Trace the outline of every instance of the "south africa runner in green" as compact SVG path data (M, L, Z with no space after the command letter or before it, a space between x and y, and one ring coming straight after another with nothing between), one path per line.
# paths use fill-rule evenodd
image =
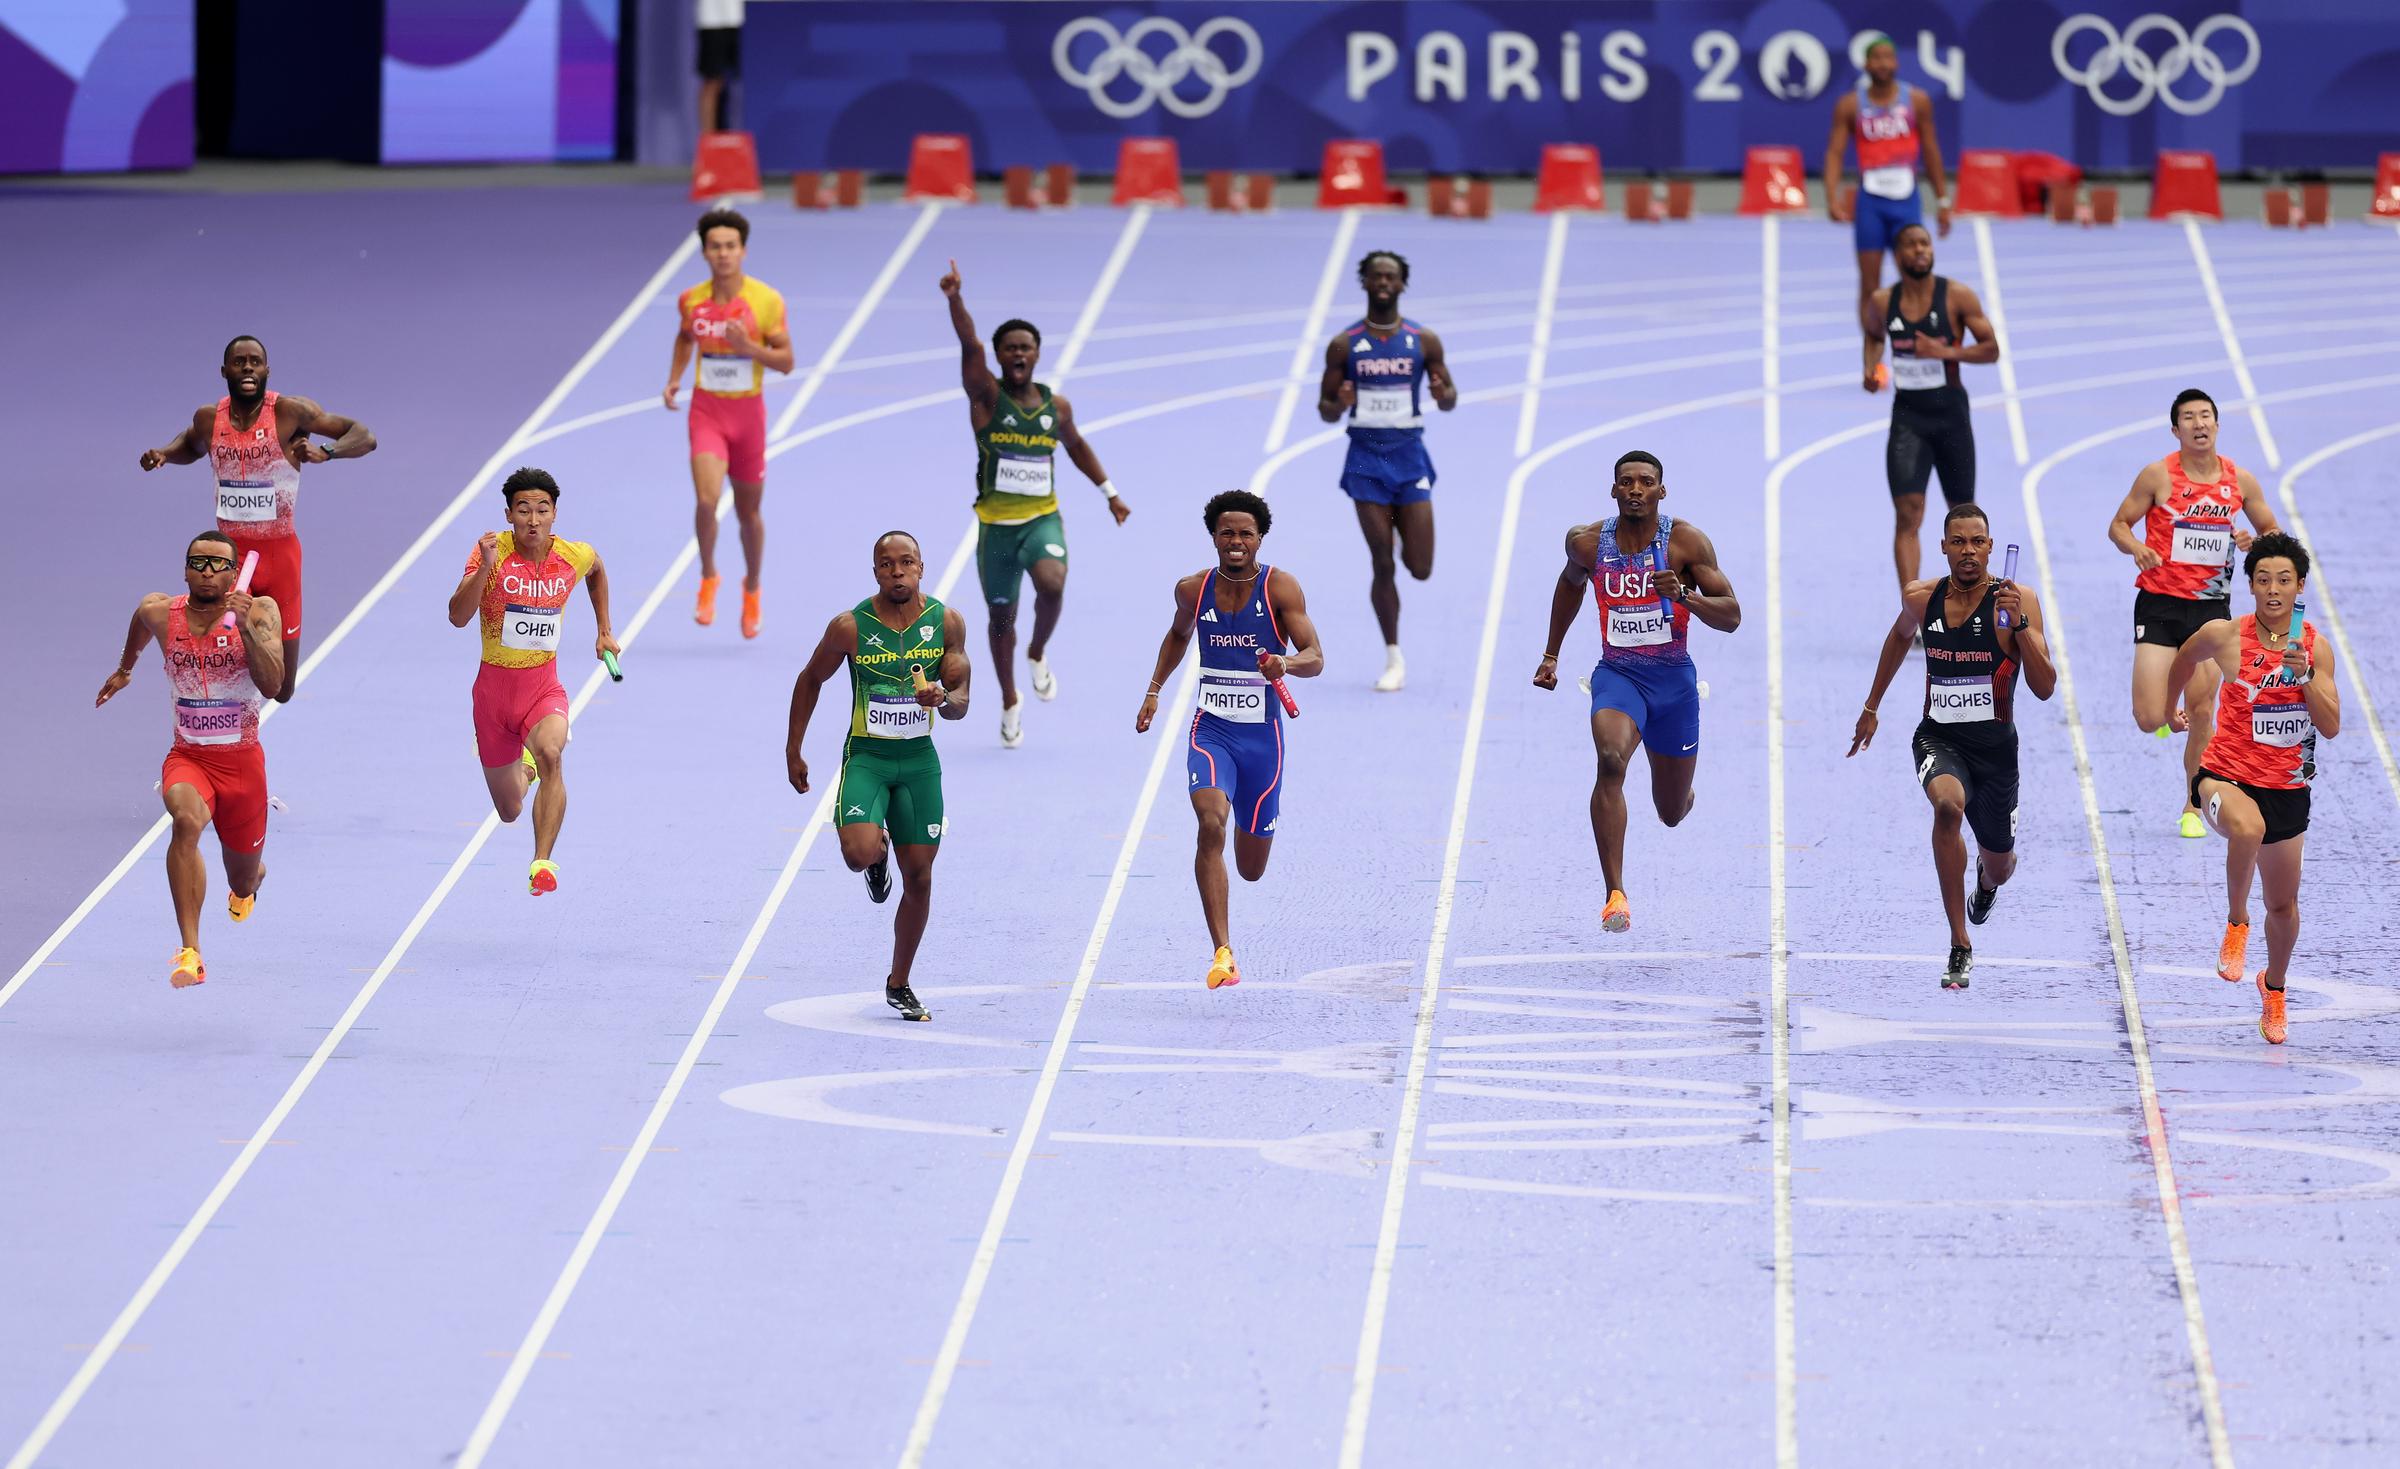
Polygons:
M1071 404L1032 377L1040 356L1040 330L1018 318L1002 323L991 339L1001 370L995 378L963 299L956 261L940 282L962 350L962 379L977 445L976 495L978 571L986 603L990 647L1002 697L1001 742L1012 749L1022 744L1021 701L1015 683L1016 611L1028 575L1034 587L1034 624L1027 648L1033 694L1046 702L1056 697L1057 684L1044 656L1060 615L1067 572L1066 540L1056 495L1055 454L1062 447L1079 470L1104 493L1115 521L1121 525L1131 512L1075 425Z
M945 825L940 762L932 739L933 717L958 720L967 714L970 670L960 614L922 592L923 557L914 536L897 530L878 538L872 553L878 593L833 618L794 687L785 752L790 783L802 795L810 790L808 765L802 756L803 739L823 685L849 663L851 704L834 809L840 853L849 869L864 873L870 898L882 904L892 891L888 860L897 849L902 888L885 999L907 1021L931 1020L908 983L914 958L929 917L931 872Z

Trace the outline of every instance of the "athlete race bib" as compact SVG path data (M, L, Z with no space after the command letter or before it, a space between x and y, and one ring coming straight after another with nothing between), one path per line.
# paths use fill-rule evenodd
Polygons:
M1244 724L1263 724L1268 718L1266 704L1270 695L1263 678L1241 678L1237 676L1220 676L1212 673L1204 677L1199 687L1199 708L1203 712L1229 722Z
M1373 427L1411 427L1415 416L1411 389L1404 387L1361 387L1357 390L1355 422L1360 426Z
M2230 523L2214 521L2198 522L2177 521L2173 528L2172 561L2182 564L2222 567L2232 563L2234 549Z
M996 461L994 493L1034 498L1047 498L1054 493L1054 462L1050 457L1034 458L999 457Z
M1946 365L1943 361L1894 352L1890 362L1891 377L1894 388L1905 390L1928 390L1947 386Z
M702 389L716 393L747 393L754 387L754 377L752 359L739 355L703 353L700 358L698 384Z
M221 520L242 523L257 523L274 521L277 513L277 492L271 483L262 481L231 481L219 480L217 496L217 517Z
M1997 715L1994 683L1990 675L1972 677L1930 678L1927 715L1939 724L1956 724L1993 721Z
M1887 199L1904 200L1914 197L1918 189L1914 169L1906 164L1865 170L1861 176L1861 187L1866 193Z
M1672 620L1667 608L1660 603L1611 604L1605 628L1606 642L1610 647L1625 648L1667 645L1673 638Z
M2313 733L2313 721L2304 704L2254 705L2252 709L2252 740L2258 745L2279 748L2290 748L2298 746Z
M869 694L866 712L866 733L868 737L883 739L905 739L930 736L933 711L918 703L913 696Z
M186 743L198 745L226 745L238 743L242 735L244 704L240 699L214 699L178 697L175 701L176 725L179 738Z
M511 605L503 608L500 643L511 650L555 653L560 649L563 632L563 609L545 609Z

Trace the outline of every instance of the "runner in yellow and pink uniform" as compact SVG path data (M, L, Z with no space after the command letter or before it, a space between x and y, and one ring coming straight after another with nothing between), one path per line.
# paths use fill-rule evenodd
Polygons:
M184 596L151 593L140 602L129 627L120 663L100 689L95 706L103 705L129 684L140 650L155 638L161 645L173 700L174 741L162 767L160 790L172 824L166 866L181 939L170 978L176 988L201 984L207 975L198 947L200 912L208 876L198 840L208 825L215 824L229 888L228 907L234 922L247 920L265 874L262 855L268 815L267 779L258 731L262 689L280 686L288 647L275 600L235 589L237 574L232 537L209 530L187 544Z
M570 702L554 666L564 639L565 607L578 580L585 582L596 621L595 657L622 651L612 634L606 570L592 545L553 537L558 488L552 476L537 468L519 468L503 484L512 530L483 534L471 554L448 606L452 625L462 627L480 615L482 655L472 697L478 756L496 812L504 823L517 819L529 788L539 781L534 803L534 859L529 870L529 892L538 896L558 889L558 869L551 856L566 810L562 755L568 736Z
M696 499L694 526L702 575L694 620L704 626L713 624L719 579L715 556L719 499L726 480L731 479L745 560L741 629L745 638L756 638L760 627L760 578L764 548L763 497L766 466L767 423L762 396L766 369L789 374L795 362L781 294L743 273L749 224L742 214L719 208L703 215L696 226L711 273L710 281L683 292L678 301L679 325L663 401L673 411L685 371L697 345L699 361L689 419L691 470Z
M266 691L279 702L289 702L296 688L302 627L302 555L294 520L301 465L362 456L376 448L373 434L352 419L329 413L310 399L268 390L267 352L257 338L245 335L228 342L220 364L228 395L196 411L191 422L165 446L144 451L139 460L145 472L167 464L192 464L204 455L211 459L217 485L217 526L235 546L237 564L249 552L259 557L250 592L275 600L282 614L285 645L280 684ZM322 445L310 441L311 434L334 440Z

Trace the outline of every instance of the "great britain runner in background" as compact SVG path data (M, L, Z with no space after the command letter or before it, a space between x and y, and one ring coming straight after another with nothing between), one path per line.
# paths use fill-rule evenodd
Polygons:
M685 368L696 348L699 362L689 414L690 468L695 493L694 526L701 571L694 621L704 626L713 624L719 577L715 555L719 504L725 483L730 477L745 560L741 630L745 638L756 638L761 627L761 577L764 541L763 506L768 425L762 397L766 370L788 374L795 363L783 298L772 288L744 273L749 222L738 212L719 208L702 216L696 226L711 279L682 293L678 301L679 320L663 402L673 411Z
M370 454L375 447L374 435L354 420L330 413L312 400L270 390L267 351L256 336L232 338L221 355L221 373L228 392L214 405L197 409L190 423L165 446L143 451L139 461L143 471L210 458L216 484L218 528L235 548L236 561L253 552L259 557L249 591L277 603L285 644L279 683L261 691L278 702L289 702L295 690L301 656L302 614L302 549L294 523L301 465ZM311 434L333 440L327 444L312 443Z
M975 492L977 570L987 610L987 635L1002 700L1000 740L1007 749L1023 743L1022 706L1015 680L1018 606L1027 579L1034 588L1034 619L1027 650L1034 695L1046 702L1057 697L1057 680L1045 656L1063 606L1068 564L1066 537L1056 491L1055 453L1063 447L1074 464L1104 495L1115 522L1122 526L1131 512L1076 426L1070 402L1033 378L1041 353L1041 333L1030 321L1006 320L992 334L992 349L1001 367L995 377L963 299L961 275L954 259L939 283L961 351L961 378L977 448Z
M1394 556L1417 581L1428 579L1434 564L1435 534L1431 497L1437 475L1424 446L1423 400L1428 393L1443 412L1454 410L1459 397L1438 334L1400 316L1398 303L1409 282L1409 263L1395 252L1376 251L1361 259L1357 274L1366 296L1366 314L1334 337L1327 350L1318 406L1320 418L1330 424L1349 414L1348 450L1340 485L1352 499L1372 562L1371 600L1385 645L1386 665L1373 686L1379 691L1399 691L1405 684L1405 668L1399 641L1399 600Z
M140 650L154 638L161 644L174 711L172 745L161 770L160 791L172 828L165 862L180 938L169 979L177 989L203 983L207 974L199 949L200 914L206 887L206 863L198 848L202 831L214 823L228 882L228 913L237 924L249 918L264 877L263 854L270 802L259 725L263 690L280 686L289 648L273 598L238 590L234 541L221 530L196 536L186 547L184 595L149 594L136 607L119 664L100 689L95 706L105 704L129 684Z
M2179 449L2142 469L2107 527L2111 543L2136 561L2132 708L2138 729L2165 738L2185 730L2178 831L2186 839L2204 836L2203 820L2189 792L2214 731L2211 703L2218 691L2218 672L2213 660L2194 660L2187 685L2169 681L2178 650L2209 625L2230 619L2230 585L2236 553L2252 546L2253 536L2234 522L2237 511L2262 536L2279 528L2257 479L2218 453L2221 423L2212 397L2191 387L2172 400L2169 422Z
M1865 318L1864 387L1870 394L1881 390L1887 377L1895 394L1886 453L1887 482L1895 514L1894 562L1904 596L1919 577L1921 528L1929 479L1937 473L1946 502L1953 507L1974 502L1976 460L1970 406L1958 365L1996 363L2001 352L1993 328L1972 288L1935 274L1932 236L1920 223L1903 226L1893 252L1902 277L1894 287L1873 293ZM1887 375L1882 364L1887 338L1892 356Z
M1290 573L1259 562L1260 546L1272 523L1264 498L1241 489L1212 496L1202 512L1217 553L1216 566L1180 579L1174 591L1174 614L1135 720L1135 731L1147 733L1157 712L1160 691L1195 635L1200 638L1198 706L1187 735L1187 783L1198 826L1195 874L1214 953L1205 981L1211 990L1240 982L1230 933L1229 886L1222 861L1228 826L1233 829L1236 866L1245 881L1257 882L1266 872L1279 817L1284 781L1284 711L1273 683L1287 677L1315 677L1323 671L1322 651L1300 585Z
M1591 587L1603 634L1603 654L1590 675L1590 727L1598 765L1589 811L1607 893L1601 926L1618 934L1631 927L1623 859L1627 815L1622 784L1636 747L1646 750L1655 809L1664 825L1677 826L1692 809L1700 730L1700 684L1686 644L1690 619L1727 633L1740 626L1741 607L1705 533L1658 510L1667 492L1659 459L1636 449L1615 462L1612 492L1620 514L1595 523L1570 527L1565 540L1566 560L1554 588L1547 643L1533 680L1537 687L1554 690L1560 648L1576 617L1586 584Z
M1969 502L1951 508L1944 520L1942 546L1950 574L1906 587L1901 612L1886 636L1867 700L1856 720L1849 757L1868 747L1878 729L1878 706L1912 646L1922 641L1926 692L1911 747L1917 778L1934 810L1932 843L1937 879L1952 944L1940 985L1945 990L1968 988L1974 956L1966 925L1986 923L2001 886L2015 873L2019 775L2015 693L2020 671L2037 698L2049 700L2057 683L2033 590L1990 575L1992 543L1988 518ZM1977 849L1974 892L1966 892L1967 851L1961 825L1973 834Z
M1919 168L1935 192L1938 231L1946 238L1951 226L1950 206L1930 95L1898 80L1898 50L1888 35L1872 38L1864 56L1864 74L1855 90L1842 94L1833 110L1823 173L1828 216L1835 222L1852 222L1859 277L1858 300L1862 316L1880 282L1884 254L1896 246L1901 229L1922 222L1919 194ZM1842 166L1845 149L1855 142L1860 172L1858 195L1853 205L1843 198Z
M2171 682L2185 680L2205 661L2221 676L2215 731L2190 782L2190 800L2226 843L2227 919L2216 970L2222 980L2240 982L2246 966L2250 892L2255 875L2267 908L2267 966L2254 977L2261 1005L2260 1034L2272 1045L2286 1041L2285 976L2299 929L2298 890L2316 766L2316 739L2339 736L2341 713L2333 646L2321 643L2303 618L2310 556L2295 538L2266 531L2250 543L2243 564L2255 604L2252 615L2206 623L2177 650L2169 671Z

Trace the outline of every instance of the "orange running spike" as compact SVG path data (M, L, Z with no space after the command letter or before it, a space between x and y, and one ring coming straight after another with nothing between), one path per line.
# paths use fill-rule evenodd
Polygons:
M1625 933L1630 928L1630 905L1623 891L1612 890L1602 916L1603 929L1611 933Z
M2217 970L2220 977L2228 982L2238 982L2244 973L2249 925L2228 923L2222 940Z
M2278 1045L2284 1044L2288 1035L2286 1012L2286 995L2284 991L2265 986L2263 969L2255 979L2261 997L2262 1009L2259 1032L2268 1043Z
M745 589L740 624L742 636L747 639L755 639L759 634L761 623L760 592Z
M694 621L701 626L712 626L715 619L715 607L720 578L704 575L700 583Z
M192 987L205 982L205 967L197 948L186 947L178 949L170 977L172 986L176 988Z

